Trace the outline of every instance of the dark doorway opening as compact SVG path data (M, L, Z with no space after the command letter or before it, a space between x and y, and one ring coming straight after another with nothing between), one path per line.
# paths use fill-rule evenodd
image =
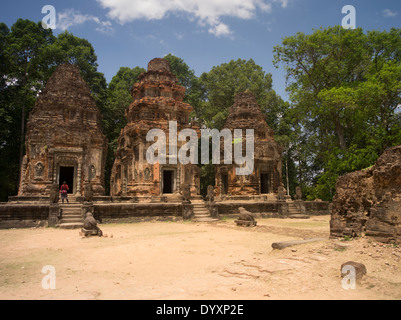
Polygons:
M65 180L69 188L68 194L73 194L74 190L74 167L60 167L59 184L59 189Z
M268 194L270 190L269 189L269 175L267 174L261 174L260 178L261 188L261 194Z
M222 193L223 195L227 195L228 193L228 174L221 174L222 186Z
M174 185L174 171L169 170L165 170L164 172L163 170L163 194L171 194L173 193Z

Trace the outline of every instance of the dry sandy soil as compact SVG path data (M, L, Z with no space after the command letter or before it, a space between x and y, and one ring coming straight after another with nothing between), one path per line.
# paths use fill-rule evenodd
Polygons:
M272 242L312 238L329 238L329 216L320 216L305 220L259 219L257 228L237 227L233 220L223 220L216 224L207 224L188 222L146 222L131 224L107 224L100 226L107 237L81 238L78 230L60 230L47 228L18 230L0 230L0 299L84 299L187 300L191 299L210 300L331 299L401 299L401 248L381 245L365 238L349 241L329 240L295 246L281 250L272 250ZM349 260L366 264L368 273L353 291L342 288L341 265ZM42 268L47 265L54 266L56 273L56 290L46 290L42 288Z

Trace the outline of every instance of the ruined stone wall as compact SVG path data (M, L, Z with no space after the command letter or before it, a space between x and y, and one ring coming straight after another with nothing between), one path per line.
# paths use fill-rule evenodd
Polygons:
M333 206L331 223L330 225L332 237L352 236L361 236L365 234L387 242L396 241L401 242L401 145L387 150L377 161L375 165L371 168L357 172L351 173L343 176L338 179L336 187L336 194L333 200Z

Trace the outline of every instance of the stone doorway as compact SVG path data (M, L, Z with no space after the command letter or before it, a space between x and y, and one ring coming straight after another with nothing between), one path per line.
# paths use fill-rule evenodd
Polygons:
M74 184L75 168L73 167L60 166L59 173L59 188L60 188L64 181L66 182L69 187L69 191L68 192L69 194L73 194L74 192Z
M269 187L269 174L265 173L261 174L260 178L261 190L261 194L268 194L270 192Z
M223 196L228 194L228 174L221 174L222 191Z
M172 170L164 170L163 173L163 194L170 194L174 193L174 171Z

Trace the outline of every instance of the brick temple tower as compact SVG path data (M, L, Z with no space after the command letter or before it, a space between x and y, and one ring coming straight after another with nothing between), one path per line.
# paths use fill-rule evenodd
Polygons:
M51 184L60 184L65 180L69 185L71 194L82 197L85 183L91 183L96 196L104 195L104 172L107 149L107 141L102 132L100 113L91 94L89 87L83 79L77 66L67 63L59 66L49 79L45 88L40 94L29 118L26 137L26 154L23 160L19 192L18 196L22 198L49 197Z
M224 128L228 129L233 133L235 129L242 129L244 138L240 141L234 141L234 143L243 143L242 149L244 153L246 149L246 141L245 134L247 129L254 129L254 157L253 172L249 175L237 175L236 170L237 166L234 161L232 165L221 164L216 166L216 195L226 199L252 199L265 198L271 200L275 200L281 180L282 172L281 156L282 152L280 147L274 139L274 132L267 124L260 106L257 102L253 93L249 92L244 92L236 95L234 104L230 109ZM224 150L223 146L220 150Z
M195 165L189 164L185 165L169 154L170 128L171 121L176 123L177 135L184 129L195 129L199 136L199 129L190 123L190 115L193 110L192 106L183 102L185 94L185 88L179 85L176 76L171 73L169 61L157 57L149 62L147 72L140 75L137 83L133 86L131 93L134 101L126 110L127 126L121 131L111 176L111 196L129 198L134 201L156 201L162 197L179 199L182 194L184 184L190 185L192 196L199 194L200 178L199 168ZM146 154L148 149L154 142L148 142L146 138L148 133L151 129L160 129L165 132L166 140L167 164L150 164L147 160ZM178 149L186 142L177 142Z

